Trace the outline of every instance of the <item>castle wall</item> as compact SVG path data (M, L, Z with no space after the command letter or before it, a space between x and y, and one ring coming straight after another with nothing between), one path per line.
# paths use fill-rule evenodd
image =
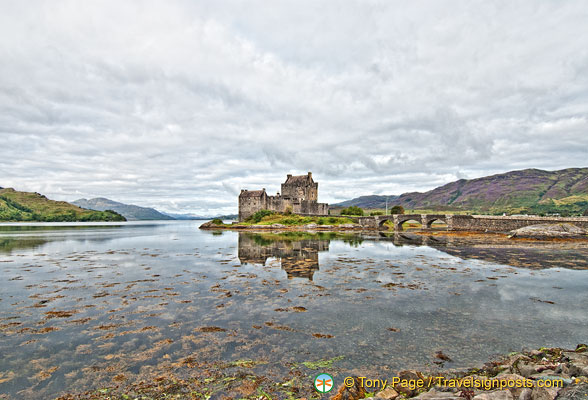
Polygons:
M328 215L328 204L324 203L318 203L314 201L301 201L294 204L293 212L297 214L303 214L324 215Z
M310 201L318 202L318 183L314 183L308 190L308 195L307 199Z
M239 196L239 221L243 221L247 218L252 215L256 212L262 209L266 209L267 205L267 196L251 197Z
M284 200L281 196L269 196L268 198L267 207L266 209L277 212L283 212L286 210L287 206L291 204L291 202L289 201Z
M304 195L302 191L303 190L297 190L300 189L296 186L283 184L281 186L281 191L282 197L290 199L295 199L299 197Z

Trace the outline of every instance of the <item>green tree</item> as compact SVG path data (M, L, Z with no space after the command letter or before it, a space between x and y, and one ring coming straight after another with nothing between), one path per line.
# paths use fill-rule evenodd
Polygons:
M341 210L341 215L348 215L363 216L364 214L364 210L359 207L355 206L351 206Z
M396 205L392 207L390 211L391 214L404 214L405 212L404 208L400 205Z

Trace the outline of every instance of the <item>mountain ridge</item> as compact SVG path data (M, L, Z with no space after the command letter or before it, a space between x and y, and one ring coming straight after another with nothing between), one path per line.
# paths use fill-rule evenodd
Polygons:
M561 213L582 214L588 207L588 168L572 168L550 171L531 168L502 173L471 179L460 179L425 192L407 192L398 196L363 196L333 205L346 207L353 205L365 208L383 208L386 197L392 205L400 205L408 209L459 210L468 210L487 213Z
M162 210L161 214L167 215L177 220L209 220L217 218L219 219L228 220L237 219L239 214L227 214L221 215L205 216L193 214L183 214L164 212Z
M172 217L160 212L153 208L137 206L137 205L121 203L104 197L96 197L98 198L86 199L84 198L73 201L72 204L87 209L101 211L108 210L112 210L122 215L129 221L146 220L172 220L176 219Z

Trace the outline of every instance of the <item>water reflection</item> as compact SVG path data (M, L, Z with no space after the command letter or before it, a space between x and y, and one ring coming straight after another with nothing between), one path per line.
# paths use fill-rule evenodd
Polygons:
M588 268L588 240L540 240L510 239L501 234L442 234L432 235L412 233L395 233L391 234L381 233L376 236L363 237L371 240L392 242L396 246L427 246L464 260L473 259L482 260L492 263L535 269L541 269L558 267L583 270Z
M151 222L144 222L140 221L128 223L108 223L100 222L84 224L78 223L0 223L0 254L11 254L23 250L39 250L51 244L62 244L67 246L74 245L74 247L82 246L86 243L107 243L118 239L149 234L157 229L165 229L164 225Z
M301 277L312 280L315 272L319 270L319 252L328 252L331 240L342 241L355 248L365 242L388 242L396 247L409 246L427 246L464 260L481 260L495 264L500 264L533 269L541 269L557 267L572 269L588 269L588 241L536 241L507 239L504 235L473 234L469 235L431 235L416 233L391 233L363 234L291 232L285 233L260 233L240 232L238 240L238 257L242 264L266 265L268 259L277 259L281 266L288 274L288 278Z
M315 272L319 270L319 261L318 252L329 251L329 239L321 239L311 238L300 239L300 235L296 236L246 233L239 233L238 244L238 255L239 259L242 264L254 264L265 265L268 259L272 258L276 258L281 265L281 268L287 272L288 279L295 278L304 278L312 280Z
M5 238L0 238L0 254L5 253L9 254L15 250L26 249L35 249L41 247L49 241L42 239L29 238L25 239Z

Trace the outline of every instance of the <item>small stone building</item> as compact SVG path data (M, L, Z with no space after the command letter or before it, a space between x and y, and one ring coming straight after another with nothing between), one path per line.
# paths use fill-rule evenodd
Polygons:
M295 214L306 215L328 215L328 204L324 203L318 203L318 183L313 180L311 171L307 175L297 176L287 175L287 179L281 186L281 190L282 194L278 193L274 196L269 196L264 189L251 191L247 190L241 190L239 197L239 221L243 221L256 212L264 209L279 212L285 212L288 210Z

